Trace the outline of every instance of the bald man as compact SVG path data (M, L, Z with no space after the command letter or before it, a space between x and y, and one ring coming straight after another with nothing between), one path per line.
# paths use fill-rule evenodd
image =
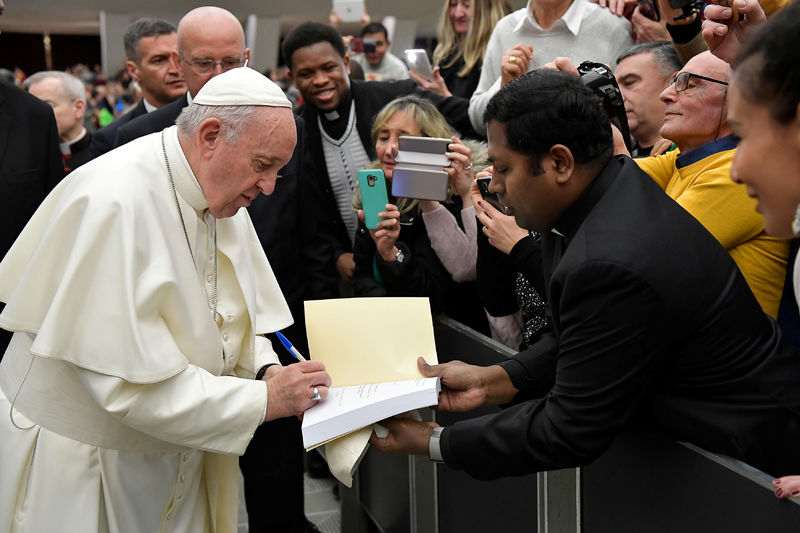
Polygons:
M116 135L115 146L119 146L139 137L161 130L174 124L182 109L188 105L206 82L215 76L231 69L243 66L250 58L250 50L246 48L244 32L240 22L232 13L222 8L213 6L203 6L188 12L179 22L177 31L178 51L172 51L170 60L181 71L188 90L184 96L152 112L137 118L119 128Z

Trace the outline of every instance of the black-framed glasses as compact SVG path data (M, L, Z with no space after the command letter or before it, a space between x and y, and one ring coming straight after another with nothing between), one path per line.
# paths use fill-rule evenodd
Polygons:
M686 90L689 86L690 79L695 78L719 84L729 86L728 82L723 81L687 72L681 72L671 80L670 84L675 84L675 88L676 92L681 92Z
M218 65L221 67L223 72L246 65L246 58L236 58L230 57L217 61L209 58L190 60L186 59L180 51L179 53L180 58L197 72L201 74L206 74L214 71Z

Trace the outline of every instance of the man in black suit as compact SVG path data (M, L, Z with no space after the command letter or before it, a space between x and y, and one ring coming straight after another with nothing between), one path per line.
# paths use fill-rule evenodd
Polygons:
M160 108L182 97L186 91L186 87L181 70L171 59L171 55L177 48L177 36L175 26L167 21L153 18L139 18L127 28L123 38L127 61L126 68L131 77L140 87L143 97L136 106L121 117L94 133L91 146L94 156L101 155L114 147L117 131L123 125L138 117Z
M64 176L64 168L59 147L57 127L52 107L25 91L0 80L0 261L4 257L38 206ZM0 329L0 359L11 337L10 332ZM5 305L0 303L0 312Z
M304 119L305 153L303 159L303 173L316 178L318 202L324 222L320 230L327 235L331 243L337 273L343 282L352 285L354 266L352 246L357 224L355 213L350 204L356 181L357 171L376 156L371 135L372 122L376 114L389 102L395 98L416 92L432 100L451 124L465 136L475 136L467 115L468 101L456 98L444 98L429 92L419 90L413 80L390 82L367 82L350 80L347 71L349 63L341 37L332 26L308 21L292 29L282 43L282 53L290 69L290 75L301 94L304 101L298 112Z
M232 68L241 67L250 57L250 50L245 47L244 32L240 23L232 13L219 7L207 6L189 11L179 22L177 33L177 49L173 49L169 60L173 67L183 74L187 90L177 99L155 111L121 126L116 132L115 147L145 135L159 131L174 124L179 114L209 79Z
M483 479L585 465L600 455L626 425L645 422L677 440L690 441L710 451L732 455L774 475L800 470L800 366L797 355L782 339L776 324L765 315L730 256L698 221L671 199L627 157L612 157L612 133L595 96L575 77L557 71L533 71L500 90L487 107L490 159L495 167L490 190L497 192L522 227L543 233L543 264L553 331L529 349L498 365L479 367L453 362L433 367L420 363L424 375L443 377L439 409L465 410L488 404L512 404L498 414L476 418L443 428L402 421L386 421L392 433L387 439L371 438L378 449L425 454ZM494 226L486 214L480 216L490 237Z

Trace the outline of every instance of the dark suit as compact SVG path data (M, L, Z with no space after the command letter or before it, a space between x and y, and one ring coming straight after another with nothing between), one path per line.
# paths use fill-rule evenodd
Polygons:
M372 124L376 114L388 103L396 98L416 93L420 94L431 100L448 120L452 126L466 136L475 136L467 115L468 102L458 98L443 98L425 91L418 91L414 80L405 80L390 82L367 82L351 80L350 94L355 104L356 126L359 137L366 152L371 159L375 159L375 147L371 137ZM325 224L324 230L329 238L333 249L333 259L337 258L343 253L352 251L351 241L339 212L332 190L324 154L318 121L319 111L306 103L299 110L305 121L303 134L305 139L304 173L315 177L317 199Z
M115 147L116 134L119 128L134 119L147 114L143 98L135 107L123 115L106 126L95 131L92 137L91 150L95 158L109 151Z
M57 127L52 108L41 100L10 84L0 81L0 260L5 255L39 205L53 188L65 175L59 146ZM0 329L0 359L11 337L9 332Z
M135 139L142 137L151 133L158 132L170 126L174 125L183 108L188 105L188 100L186 94L180 98L158 109L132 120L118 128L114 145L115 148Z
M98 156L92 148L93 144L94 135L87 131L84 137L70 145L70 149L71 153L67 155L62 154L63 165L66 173L68 173Z
M554 226L564 237L548 232L543 241L543 262L553 331L529 349L502 364L519 390L514 404L499 414L458 423L442 432L442 451L447 463L482 479L584 465L598 457L625 426L636 422L652 425L677 440L690 441L710 451L732 455L774 475L800 472L800 359L790 346L782 341L776 323L762 311L732 259L711 234L669 197L628 158L613 159Z

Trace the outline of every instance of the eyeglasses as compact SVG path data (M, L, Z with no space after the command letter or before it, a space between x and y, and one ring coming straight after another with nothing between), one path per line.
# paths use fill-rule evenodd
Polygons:
M246 65L247 61L246 59L238 58L225 58L220 61L216 61L209 58L203 59L187 60L180 51L179 54L180 58L197 72L201 74L206 74L214 71L219 64L223 72Z
M728 82L723 81L687 72L681 72L671 80L670 85L675 84L675 88L676 92L684 92L689 86L689 82L691 78L695 78L719 84L729 86Z

